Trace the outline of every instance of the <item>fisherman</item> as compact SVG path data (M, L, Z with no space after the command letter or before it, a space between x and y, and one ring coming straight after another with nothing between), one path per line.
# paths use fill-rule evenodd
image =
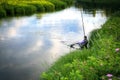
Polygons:
M79 45L80 49L83 49L85 46L86 50L88 48L87 45L88 43L87 36L84 36L84 40L82 42L78 42L70 45L70 48L75 48L74 45L77 44Z

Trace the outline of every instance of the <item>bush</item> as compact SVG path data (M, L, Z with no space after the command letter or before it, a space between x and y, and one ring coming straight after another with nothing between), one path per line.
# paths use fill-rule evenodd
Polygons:
M44 6L39 2L37 1L38 2L27 3L34 6L37 8L37 12L44 12L45 10Z
M3 3L1 4L4 9L5 9L7 17L8 16L14 16L14 6L10 4L7 3Z
M35 1L31 0L32 1L23 0L25 1L21 0L13 2L13 0L8 1L10 0L7 1L4 1L0 3L0 5L3 7L0 9L0 11L1 9L0 14L1 12L0 17L9 16L13 16L18 15L16 16L23 15L28 15L32 14L36 12L50 12L55 10L59 10L63 9L67 7L70 2L71 4L71 0L66 1L68 0L41 0L37 1L39 0Z
M27 15L28 15L32 14L36 12L36 7L32 5L22 4L21 6L24 8L26 16Z
M62 1L66 3L67 3L68 6L72 5L74 1L75 0L60 0Z
M44 12L45 10L46 9L42 6L44 5L38 4L31 4L33 5L37 8L37 12Z
M57 0L48 0L55 5L55 10L59 10L63 9L67 7L67 4L64 2Z
M45 1L41 1L41 3L44 7L46 12L50 12L55 10L55 8L54 4L50 3L52 2Z
M17 5L16 4L14 9L15 15L25 15L25 11L24 7Z
M0 7L0 18L6 17L6 12L2 7L1 5Z

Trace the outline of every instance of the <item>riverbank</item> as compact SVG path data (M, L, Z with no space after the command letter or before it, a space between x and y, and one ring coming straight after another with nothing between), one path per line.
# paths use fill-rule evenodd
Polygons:
M120 23L120 12L118 12L113 15L109 19L102 27L101 29L93 31L90 38L90 45L91 45L90 49L86 49L79 51L81 50L74 51L62 57L56 61L48 71L43 73L42 76L43 80L79 80L107 80L108 77L105 75L110 74L114 75L112 76L113 80L118 80L116 79L120 77L120 69L119 65L120 66L119 62L120 58L120 27L119 29Z
M0 18L3 18L11 16L17 16L30 15L34 13L37 13L50 12L59 10L64 9L69 6L72 5L73 1L71 0L45 0L33 1L35 0L27 1L28 0L21 1L23 0L17 1L8 0L6 1L0 1Z

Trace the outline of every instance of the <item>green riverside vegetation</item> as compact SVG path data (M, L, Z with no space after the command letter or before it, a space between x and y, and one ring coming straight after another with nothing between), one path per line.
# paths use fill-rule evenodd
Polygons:
M26 15L30 15L37 12L41 13L44 12L50 12L63 9L73 4L73 0L1 0L0 3L0 18L2 18L10 16L15 16Z
M48 71L42 73L41 78L43 80L108 80L107 76L105 75L110 74L114 75L112 76L113 80L118 80L119 77L120 79L120 63L119 65L120 57L120 49L119 51L120 45L120 12L117 12L109 18L107 22L103 25L101 29L96 30L91 33L91 36L89 41L90 47L89 49L77 50L70 53L58 59L48 70ZM4 18L10 16L11 16L30 15L37 12L49 12L66 8L68 6L72 5L72 4L74 0L1 0L0 3L0 18ZM101 3L105 2L107 3L111 2L112 3L120 2L117 0L110 0L112 1L104 0L75 0L77 1L81 1L92 2L90 1L96 2L96 3L101 1Z
M118 0L75 0L78 2L82 2L80 1L85 2L89 2L102 3L113 3L111 4L116 3L120 3L120 1Z
M41 78L42 76L42 80L108 80L107 76L105 75L110 74L112 74L113 75L112 80L118 80L119 77L120 79L120 63L119 65L120 57L120 12L117 12L109 18L107 22L104 25L103 24L101 29L95 30L91 33L91 36L89 41L91 46L90 49L77 50L70 53L64 56L63 56L56 61L48 70L48 71L42 73Z

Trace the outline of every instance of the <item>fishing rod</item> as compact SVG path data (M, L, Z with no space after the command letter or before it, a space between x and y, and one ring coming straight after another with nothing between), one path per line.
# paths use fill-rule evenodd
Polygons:
M83 12L82 14L83 9L82 7L81 11L81 15L82 21L83 31L85 37L85 30L83 17Z

